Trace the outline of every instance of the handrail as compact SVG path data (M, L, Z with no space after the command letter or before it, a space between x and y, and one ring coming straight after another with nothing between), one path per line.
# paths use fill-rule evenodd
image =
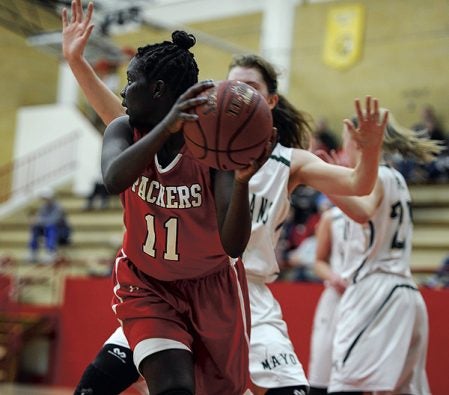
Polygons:
M4 203L16 195L21 194L30 193L41 187L47 186L59 178L68 174L77 165L76 146L80 137L80 132L76 130L58 139L56 139L44 146L20 158L14 159L10 162L0 167L0 203Z

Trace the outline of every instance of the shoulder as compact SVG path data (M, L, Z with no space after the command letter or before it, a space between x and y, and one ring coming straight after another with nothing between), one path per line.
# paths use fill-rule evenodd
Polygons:
M402 193L409 193L407 184L404 178L400 172L394 168L387 166L381 166L379 169L379 178L384 186L384 187L391 188L394 190L400 191Z
M297 148L293 148L291 152L291 158L290 175L291 181L294 185L292 186L295 187L301 184L308 184L303 178L302 170L304 170L306 164L313 163L321 161L318 157L309 151L304 149Z
M333 218L331 219L336 219L342 217L344 215L341 209L337 206L334 206L324 212L323 214L324 216L324 213L329 213L329 215Z
M269 158L270 161L274 161L279 163L284 166L289 167L291 166L291 162L292 154L293 149L284 146L279 143L277 143L271 154Z
M134 140L134 130L129 122L129 118L126 114L126 116L122 116L115 119L106 127L104 135L104 142L112 139L126 139L130 145Z
M133 130L129 122L129 117L126 115L117 118L112 121L106 128L105 134L106 133L110 133L111 131L115 132L120 131L125 132L132 132Z
M325 211L321 214L320 221L322 223L330 223L333 219L336 213L335 212L332 208Z
M311 152L307 150L298 148L293 148L292 150L291 159L292 163L292 167L296 167L296 171L297 170L301 169L305 165L312 162L322 162L321 159Z

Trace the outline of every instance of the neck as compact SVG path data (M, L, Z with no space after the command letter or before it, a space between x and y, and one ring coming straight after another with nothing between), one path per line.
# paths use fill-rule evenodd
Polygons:
M180 132L172 135L164 144L157 154L158 160L160 164L164 167L173 161L173 160L179 153L184 144L184 135Z

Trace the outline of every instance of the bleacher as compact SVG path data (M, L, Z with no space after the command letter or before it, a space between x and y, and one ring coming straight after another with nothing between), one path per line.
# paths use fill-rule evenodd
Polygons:
M117 197L113 196L110 201L110 207L105 209L85 211L85 198L72 195L69 186L56 191L56 198L65 210L72 229L71 244L58 248L58 256L54 264L32 263L28 261L29 249L28 251L29 227L28 212L36 208L40 203L38 198L28 206L17 211L0 221L0 275L10 276L14 279L13 284L14 300L23 303L50 304L59 304L63 293L64 279L68 276L109 276L111 265L122 239L123 231L121 206ZM44 252L43 246L40 252Z
M28 249L29 227L27 212L40 203L36 200L28 207L14 213L0 221L0 256L3 257L0 267L0 274L13 276L17 301L28 303L51 304L58 304L62 295L64 280L66 276L108 276L112 261L121 242L123 231L121 206L117 197L112 197L109 209L85 211L85 198L74 196L70 191L70 186L57 191L57 199L66 210L73 232L71 244L60 248L59 257L54 265L32 264L27 261ZM418 185L410 187L413 199L413 212L415 223L412 260L412 269L418 280L423 279L438 268L444 258L449 252L449 185Z

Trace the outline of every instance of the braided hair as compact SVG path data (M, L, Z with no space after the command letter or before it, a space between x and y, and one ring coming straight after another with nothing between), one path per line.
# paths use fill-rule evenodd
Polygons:
M178 97L198 81L199 69L193 54L188 50L195 45L196 41L194 36L183 31L174 31L172 34L172 42L168 41L149 45L143 47L139 47L135 56L139 63L139 67L143 72L146 77L147 81L156 80L162 80L171 87Z
M311 119L307 114L297 109L282 95L277 93L278 83L277 79L278 74L274 67L271 63L259 56L254 54L247 54L245 55L235 55L228 69L230 70L235 67L253 68L260 72L267 86L269 94L277 94L279 98L277 105L272 109L273 123L278 131L278 137L279 141L283 146L297 148L302 148L307 149L310 141L311 129L309 122L307 118Z

